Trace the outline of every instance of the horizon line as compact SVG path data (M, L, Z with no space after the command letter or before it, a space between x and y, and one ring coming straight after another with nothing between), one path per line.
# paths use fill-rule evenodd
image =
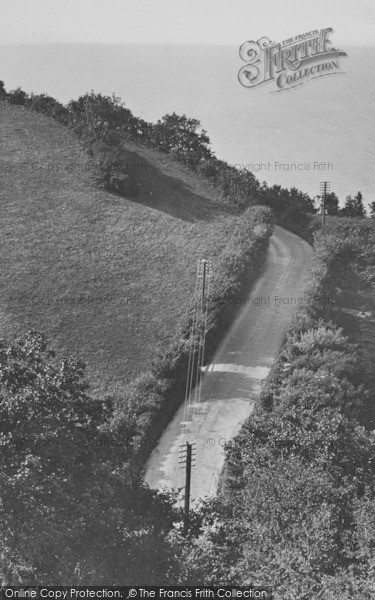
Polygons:
M146 46L213 46L237 46L244 42L241 42L206 43L204 42L113 42L91 41L87 42L75 41L49 41L45 42L41 41L16 41L6 42L1 41L0 46L25 45L37 45L41 46L62 45L104 45L102 46L119 45ZM357 44L341 42L347 47L375 47L375 43L365 43Z

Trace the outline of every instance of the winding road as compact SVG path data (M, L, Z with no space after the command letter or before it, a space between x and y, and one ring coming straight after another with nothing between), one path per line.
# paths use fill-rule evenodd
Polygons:
M191 487L191 497L193 502L215 494L224 460L224 444L237 433L245 419L250 415L274 360L282 344L284 333L290 319L303 299L298 291L312 254L312 248L299 237L277 226L271 238L264 270L248 296L242 299L243 307L219 348L211 364L206 367L201 386L201 401L194 407L189 424L190 440L195 440L195 463L192 470ZM186 435L182 431L181 424L184 420L184 406L181 406L163 433L146 466L145 481L153 489L179 490L184 486L184 469L179 466L180 445L186 441Z

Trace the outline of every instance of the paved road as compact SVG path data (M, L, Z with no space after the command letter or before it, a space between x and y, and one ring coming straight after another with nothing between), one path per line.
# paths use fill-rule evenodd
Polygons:
M237 433L243 422L250 414L275 357L281 345L286 327L297 306L300 286L312 253L311 247L297 236L277 226L271 240L263 275L258 279L241 311L217 352L212 363L208 366L202 381L201 398L189 420L190 440L196 440L196 463L192 470L191 495L193 502L216 493L218 481L224 460L223 444ZM182 433L181 423L186 418L183 405L165 430L146 467L145 480L153 489L178 489L184 486L184 472L178 464L180 446L186 439L186 434Z

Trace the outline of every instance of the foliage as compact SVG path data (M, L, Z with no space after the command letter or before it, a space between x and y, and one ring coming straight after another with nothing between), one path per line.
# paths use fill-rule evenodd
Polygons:
M283 190L260 185L254 174L246 169L238 169L224 161L216 158L210 147L210 139L198 120L184 115L166 114L154 124L135 117L132 113L116 95L106 96L92 91L72 101L65 107L45 94L28 96L19 88L8 94L4 91L6 99L10 102L25 104L33 110L43 113L72 128L95 159L97 183L115 193L137 197L140 182L124 171L125 161L121 151L123 143L130 140L166 153L195 171L217 191L223 202L236 210L243 211L253 205L263 204L273 208L279 223L311 241L312 229L311 215L314 211L312 200L305 194L295 189ZM102 142L108 147L104 153L96 152Z
M335 216L339 215L339 200L337 195L333 192L326 194L325 200L325 204L326 214L331 216Z
M94 164L96 180L100 187L118 194L132 198L136 198L139 194L140 187L139 184L133 175L127 172L127 161L125 153L118 147L100 142L95 144L91 145L94 157Z
M119 98L114 95L111 97L100 94L95 94L93 91L78 98L78 100L69 102L67 107L71 115L75 133L80 137L90 137L96 140L105 140L110 133L132 133L136 125L136 120L133 116L130 110L126 108Z
M100 401L90 398L84 376L84 364L69 357L58 364L41 333L31 332L10 345L3 341L0 350L0 479L1 483L0 502L0 575L3 585L36 584L62 585L73 584L141 584L144 580L165 583L172 559L166 537L176 517L165 497L158 497L116 466L121 451L105 431L105 423L112 413L111 400Z
M26 104L28 99L28 95L19 87L18 87L14 90L12 90L7 93L6 98L9 103L19 105L24 105Z
M173 151L186 159L189 155L194 156L197 162L204 158L209 158L211 155L209 148L210 141L205 130L201 129L201 125L198 119L189 118L185 115L180 116L173 112L171 115L166 114L163 118L156 123L149 138L149 142L165 152L169 152Z
M311 217L315 212L313 201L308 195L301 192L294 187L289 190L275 184L270 188L263 183L261 191L262 203L272 208L278 223L282 226L300 235L309 241L312 242L312 229L313 223Z
M206 503L196 516L190 538L183 540L172 524L179 518L166 500L143 488L136 476L161 431L182 398L192 311L187 305L179 331L168 350L155 358L151 371L130 384L122 401L94 400L89 396L82 362L69 358L57 364L42 335L33 333L9 346L4 341L0 347L0 440L1 520L0 572L5 583L108 584L180 581L185 583L271 584L282 599L336 596L370 598L374 591L374 515L375 436L361 425L366 407L366 390L357 384L360 361L357 351L331 319L338 315L335 306L325 304L325 298L337 299L338 288L353 285L353 273L365 280L369 267L364 249L370 235L361 221L349 226L343 218L340 228L316 236L316 258L305 289L308 302L291 325L282 350L263 393L262 404L227 448L226 470L219 498ZM166 152L198 172L220 190L222 198L243 211L257 200L272 208L279 223L311 240L314 207L310 198L298 190L261 186L252 173L241 171L214 157L209 148L209 139L197 120L174 114L165 116L155 125L136 119L120 100L91 92L64 107L45 94L28 96L19 88L7 94L0 84L0 95L11 103L25 105L73 128L94 159L99 184L120 194L136 194L137 185L123 167L122 140L133 139ZM244 279L254 279L265 255L272 228L270 212L257 208L243 212L243 221L223 255L208 303L207 361L235 312L225 299L240 292ZM365 215L361 193L348 198L341 216L361 217ZM333 193L326 212L336 214L337 203ZM363 229L363 238L358 242L358 227Z
M366 216L366 211L363 202L363 197L360 191L353 198L351 195L347 196L343 209L341 209L340 214L342 216L362 218Z
M189 541L174 540L183 565L179 582L196 584L203 579L209 584L248 585L254 582L272 586L277 599L288 600L318 598L359 598L370 600L374 592L374 519L375 433L365 427L367 390L357 382L362 360L357 349L327 315L337 317L338 309L321 299L337 297L337 286L346 286L355 271L361 247L357 235L343 237L341 232L331 228L325 235L316 235L316 253L304 290L307 302L290 325L283 347L267 381L259 405L238 434L226 447L226 463L219 496L202 507L199 514L200 523Z
M52 97L45 94L31 94L30 99L28 104L32 110L42 113L56 120L65 125L69 125L70 121L70 115L69 110L65 107L59 102Z
M5 85L3 81L0 81L0 100L5 100L7 96L6 90L5 89Z

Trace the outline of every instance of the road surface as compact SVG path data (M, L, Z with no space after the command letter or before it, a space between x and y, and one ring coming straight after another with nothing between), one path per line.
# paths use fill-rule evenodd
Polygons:
M274 360L280 348L287 325L298 305L299 289L312 253L312 248L297 236L277 226L271 239L264 270L249 294L239 314L219 348L212 362L205 370L201 387L201 401L196 405L189 424L190 440L196 442L195 452L196 458L192 471L191 486L191 496L193 503L202 498L215 495L224 459L224 444L238 432L245 419L250 415ZM180 424L184 421L184 406L181 406L163 433L146 466L145 481L152 489L182 489L184 484L184 469L179 466L180 445L187 440Z

